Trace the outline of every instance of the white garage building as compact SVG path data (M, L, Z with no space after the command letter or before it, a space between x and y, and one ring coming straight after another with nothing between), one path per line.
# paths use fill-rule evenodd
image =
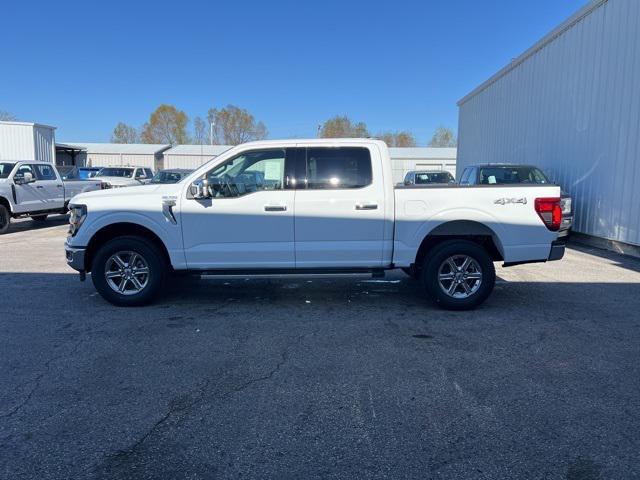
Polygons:
M30 160L54 163L56 151L55 148L55 127L35 123L11 121L0 121L0 160Z
M572 195L575 213L574 230L601 239L601 244L635 253L640 245L640 0L596 0L591 2L496 74L459 101L458 177L467 164L489 162L509 162L536 164Z
M177 145L163 152L165 169L175 168L186 169L194 169L233 147L225 145Z
M105 143L90 143L64 142L64 146L73 147L81 150L76 159L76 165L85 166L122 166L126 165L146 167L154 170L163 169L163 152L172 146L168 144L127 144Z

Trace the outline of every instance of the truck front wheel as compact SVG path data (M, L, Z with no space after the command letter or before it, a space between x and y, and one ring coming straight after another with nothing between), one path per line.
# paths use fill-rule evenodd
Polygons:
M10 224L11 215L10 215L9 211L4 205L0 204L0 234L3 234L7 232L9 228Z
M123 306L137 306L150 304L161 290L167 269L162 255L154 244L138 237L119 237L106 243L97 250L92 263L91 276L95 287L102 297L114 305Z
M437 245L425 260L423 271L423 281L428 294L436 303L445 308L453 310L466 310L474 308L486 300L494 288L495 280L495 269L491 258L486 250L474 242L463 240L450 240Z

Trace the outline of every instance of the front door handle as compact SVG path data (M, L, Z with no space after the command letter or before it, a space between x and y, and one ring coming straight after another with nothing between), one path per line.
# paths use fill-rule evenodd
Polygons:
M378 205L374 203L358 203L354 206L356 210L376 210L378 207Z
M287 206L285 205L265 205L264 208L264 210L268 212L285 211L287 210Z

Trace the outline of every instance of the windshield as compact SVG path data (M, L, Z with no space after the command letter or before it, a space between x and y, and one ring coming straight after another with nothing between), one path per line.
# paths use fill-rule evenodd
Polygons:
M448 172L416 172L415 179L415 184L423 184L446 183L451 183L455 181L452 175Z
M94 177L115 177L132 178L134 170L133 168L116 168L109 167L105 168L102 168Z
M8 178L9 175L15 165L15 163L4 162L0 162L0 178Z
M165 184L176 183L180 181L186 173L171 171L160 171L152 179L151 183L161 183Z
M487 184L547 184L549 181L541 170L535 167L519 166L493 166L480 168L480 184Z

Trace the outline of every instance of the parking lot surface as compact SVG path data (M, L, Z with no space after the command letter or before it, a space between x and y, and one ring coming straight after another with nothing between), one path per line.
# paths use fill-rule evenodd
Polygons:
M21 220L0 241L0 478L277 478L500 478L588 480L640 478L640 261L585 247L570 248L563 261L498 269L498 283L490 300L473 312L439 311L422 293L420 285L398 272L379 279L360 277L233 278L173 280L156 306L128 309L110 306L97 295L90 281L82 283L64 261L65 217L52 217L43 227Z

